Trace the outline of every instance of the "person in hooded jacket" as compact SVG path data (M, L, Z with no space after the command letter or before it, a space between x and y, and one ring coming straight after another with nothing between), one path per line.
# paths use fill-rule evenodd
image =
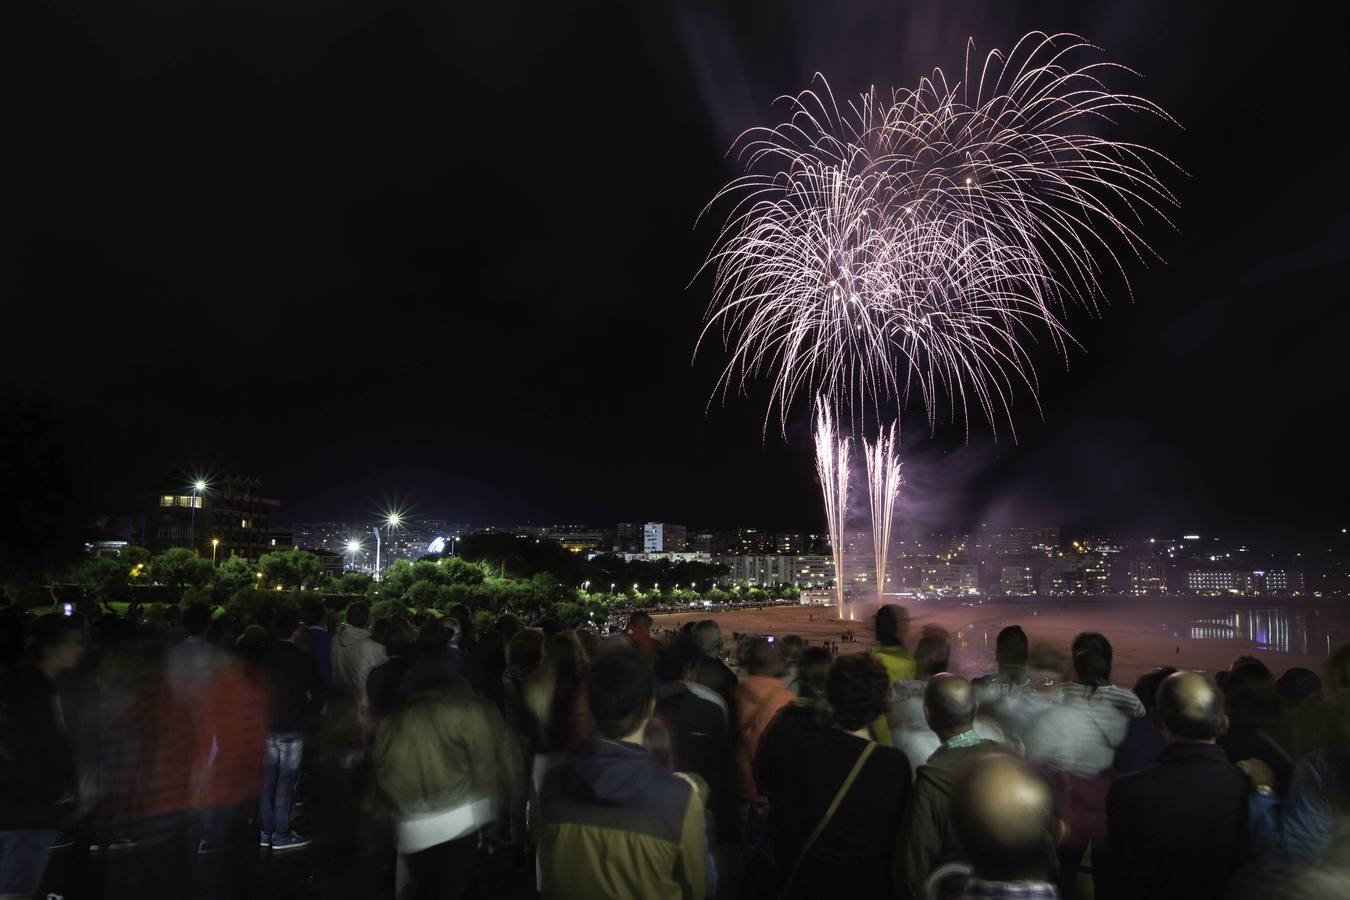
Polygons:
M347 607L346 622L332 639L331 662L332 688L334 692L356 700L361 721L368 721L369 707L366 692L368 678L374 668L388 661L386 647L373 640L369 629L370 611L366 602L356 602Z
M539 848L541 895L545 900L647 898L654 900L698 900L709 894L704 806L692 782L667 770L643 745L644 733L654 711L654 685L650 659L632 648L619 648L600 656L591 667L587 679L595 735L582 741L569 760L548 771L541 794Z

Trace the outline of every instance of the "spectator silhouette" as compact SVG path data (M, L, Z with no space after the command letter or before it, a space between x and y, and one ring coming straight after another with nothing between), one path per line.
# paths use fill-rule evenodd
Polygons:
M1003 897L1019 900L1055 900L1058 895L1053 880L1055 847L1063 832L1052 790L1042 776L1031 766L1010 753L990 752L969 759L956 778L949 807L957 838L968 856L972 872L961 896L965 900L996 900Z
M1167 677L1158 688L1156 715L1167 745L1155 764L1119 779L1111 787L1108 799L1108 820L1114 872L1118 872L1123 897L1198 900L1223 897L1226 882L1245 857L1248 783L1215 742L1226 726L1223 693L1205 677L1195 672L1177 672Z
M650 660L636 649L620 648L601 655L588 673L588 690L596 735L580 743L570 759L548 772L541 797L539 852L543 898L598 900L645 897L679 897L698 900L709 893L703 803L692 783L669 772L642 746L643 736L654 709L653 682Z
M935 675L927 683L923 701L923 712L928 725L940 740L940 745L916 773L914 791L899 844L896 849L896 883L902 895L919 900L927 898L927 883L932 872L943 864L966 859L950 814L950 799L957 774L972 757L1000 748L1000 744L982 738L975 729L977 703L973 686L960 676L945 673Z

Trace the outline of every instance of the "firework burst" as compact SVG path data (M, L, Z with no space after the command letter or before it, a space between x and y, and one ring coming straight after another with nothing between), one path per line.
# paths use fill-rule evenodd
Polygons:
M718 387L723 394L763 375L773 382L765 427L776 410L784 433L789 407L800 392L823 394L837 402L836 414L875 411L894 403L902 408L917 393L933 428L943 406L969 430L972 408L995 429L1011 421L1011 404L1019 389L1036 396L1036 374L1027 345L1043 339L1065 357L1072 339L1062 320L1069 307L1099 308L1107 274L1124 271L1126 257L1145 258L1152 253L1136 226L1176 204L1156 171L1167 159L1146 146L1099 136L1121 114L1140 113L1172 121L1156 103L1107 89L1106 77L1131 70L1099 59L1101 51L1076 36L1033 34L1022 38L1007 55L993 50L980 64L968 48L963 78L952 84L939 69L914 88L882 95L874 89L841 107L821 77L819 89L784 98L789 114L778 126L749 129L732 146L746 171L717 194L730 208L705 267L713 272L712 302L700 342L719 332L730 354Z

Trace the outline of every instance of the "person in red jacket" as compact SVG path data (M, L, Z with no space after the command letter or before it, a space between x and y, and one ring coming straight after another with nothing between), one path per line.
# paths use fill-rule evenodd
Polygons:
M249 823L258 798L264 747L268 734L269 690L258 664L241 658L229 657L222 662L202 696L199 721L205 725L196 734L193 792L193 806L198 812L201 830L198 840L197 873L199 892L203 896L225 898L249 894L241 878L247 870L252 834Z
M653 623L651 616L645 612L639 611L633 613L630 617L626 633L635 647L653 659L659 656L663 648L661 643L650 634Z
M767 800L758 789L752 765L763 737L779 711L797 696L780 681L783 668L780 654L766 638L751 638L741 642L738 653L739 661L746 674L734 687L733 696L736 724L734 739L737 787L742 821L742 872L768 871L774 864L771 856Z

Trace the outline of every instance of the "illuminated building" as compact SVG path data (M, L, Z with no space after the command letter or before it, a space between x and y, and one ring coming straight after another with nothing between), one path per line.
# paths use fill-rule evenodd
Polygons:
M1160 594L1166 592L1166 560L1150 558L1146 559L1135 560L1129 563L1130 592L1138 595L1149 594Z
M1304 591L1303 573L1280 570L1196 570L1187 573L1187 590L1197 593L1227 593L1252 596L1298 594Z
M205 483L201 491L189 485L159 492L148 506L143 535L144 546L154 554L175 547L190 548L207 557L212 555L212 540L219 541L215 554L222 560L237 555L253 560L270 549L269 520L272 510L279 506L279 501L262 496L259 480L231 476Z
M922 567L920 575L920 589L925 592L949 595L972 595L978 593L978 567L972 564L956 563L944 561L937 564Z
M721 560L730 570L725 580L729 583L747 586L773 586L794 585L802 587L822 587L834 584L834 569L832 557L818 555L742 555L724 556Z
M1014 596L1033 595L1036 591L1035 578L1036 572L1031 566L1008 566L1001 566L999 584L1001 592L1005 595Z
M645 531L643 523L618 523L614 548L616 552L625 553L631 553L642 552L644 548Z
M644 528L644 538L643 549L645 553L679 552L685 550L687 532L685 526L665 523L645 523Z

